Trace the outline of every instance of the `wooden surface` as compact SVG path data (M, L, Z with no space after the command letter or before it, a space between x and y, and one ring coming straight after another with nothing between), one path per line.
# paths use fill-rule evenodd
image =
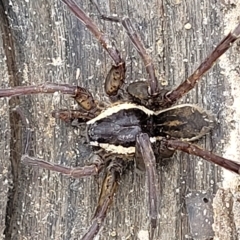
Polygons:
M79 239L89 226L97 201L101 178L71 179L65 176L40 169L25 166L20 163L20 158L24 151L25 128L12 109L18 104L31 122L32 137L29 151L36 156L43 157L46 161L73 166L81 166L88 162L91 150L85 143L78 130L51 118L51 111L65 107L74 108L74 102L65 96L54 94L22 97L9 99L0 99L1 119L0 124L1 132L0 149L0 234L7 239ZM107 102L103 89L104 79L112 63L110 58L98 43L79 21L74 17L62 2L56 0L14 1L0 0L0 20L1 32L0 45L0 88L11 86L36 84L45 82L66 83L83 86L91 91L96 98ZM240 10L240 1L194 1L174 0L170 1L150 0L146 1L126 0L116 1L100 1L100 6L104 13L131 17L154 61L160 83L166 87L171 88L186 79L227 32L223 29L231 30L237 24L237 15ZM158 164L159 188L159 216L155 239L167 240L176 239L192 239L186 207L185 198L187 194L198 191L208 191L212 194L216 193L221 177L221 172L218 168L199 159L177 152L171 160L164 164ZM181 101L197 104L213 113L218 118L218 123L212 133L201 140L198 144L222 155L231 139L229 134L239 126L235 117L236 109L232 109L230 116L229 109L234 108L230 76L225 73L236 71L234 82L239 81L239 67L234 67L240 57L239 46L234 46L224 58L221 67L217 64L202 80L194 90ZM109 212L99 239L143 239L149 228L145 196L145 174L139 175L130 169L123 177L112 207ZM145 79L146 73L141 60L120 25L99 20L96 9L87 1L76 1L95 20L100 28L108 33L115 41L127 64L127 82ZM236 156L233 148L232 159ZM236 235L228 239L238 239Z

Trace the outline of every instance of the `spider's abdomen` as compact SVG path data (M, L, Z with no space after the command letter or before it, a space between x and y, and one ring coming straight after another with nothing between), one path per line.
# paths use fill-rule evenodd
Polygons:
M188 141L192 141L200 138L209 132L213 128L214 124L214 120L213 116L203 109L195 105L189 104L182 104L156 112L153 117L154 131L154 136L156 137L160 136L164 137L168 136L175 139L179 139Z

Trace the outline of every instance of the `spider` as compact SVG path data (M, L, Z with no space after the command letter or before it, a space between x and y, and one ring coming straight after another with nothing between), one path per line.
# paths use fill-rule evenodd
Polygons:
M148 74L148 80L143 82L135 82L126 87L126 94L132 102L122 100L122 103L115 104L104 110L99 105L88 90L83 88L57 84L43 84L36 86L18 87L10 89L4 89L0 91L0 97L7 97L37 93L52 93L59 91L65 94L70 94L78 102L80 109L75 111L63 110L53 112L53 116L67 122L77 120L81 123L86 122L87 128L87 136L89 144L104 149L94 159L93 164L75 169L49 163L27 155L22 156L22 161L29 165L34 165L66 174L75 177L81 177L97 175L101 172L106 171L96 211L95 212L92 224L82 239L94 239L102 225L117 188L121 175L129 158L134 157L138 169L146 172L147 185L149 192L149 213L151 226L154 231L157 224L157 193L156 188L157 184L155 154L159 154L162 158L171 156L176 149L190 154L199 156L206 160L210 161L238 174L240 164L216 155L189 142L200 138L212 129L214 121L210 114L196 106L187 104L171 106L195 86L200 78L226 50L230 48L231 44L236 41L240 34L240 24L225 38L191 76L176 88L170 91L159 87L153 64L130 20L126 18L121 22L130 39L142 58ZM70 9L86 26L95 36L111 57L115 63L110 70L105 81L105 91L110 97L118 95L123 85L125 77L125 63L118 51L105 34L99 31L91 19L71 0L62 0ZM158 145L157 153L155 153L152 144Z

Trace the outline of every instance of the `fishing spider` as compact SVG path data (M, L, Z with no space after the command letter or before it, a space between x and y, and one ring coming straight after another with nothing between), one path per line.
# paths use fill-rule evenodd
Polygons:
M45 83L37 86L26 86L0 90L0 97L7 97L30 94L59 92L70 95L79 103L79 110L61 110L53 112L53 117L61 119L66 122L78 120L78 122L87 124L87 138L90 145L96 146L102 149L94 158L93 163L84 167L71 168L51 163L26 155L21 158L25 164L34 165L78 178L97 175L104 170L105 176L92 224L81 239L92 239L98 234L117 188L121 175L129 159L134 156L136 167L142 171L146 171L146 176L148 191L148 204L152 236L157 225L157 179L155 155L159 154L161 158L171 157L174 151L179 150L202 158L238 174L240 173L240 164L212 153L189 142L200 138L211 130L214 124L213 117L205 111L194 105L186 104L171 106L192 89L193 89L203 74L209 70L217 59L240 37L240 24L221 41L214 50L187 79L176 88L170 91L159 87L151 57L147 53L138 34L127 17L120 21L143 61L148 75L147 81L141 81L132 83L127 86L121 103L113 105L103 110L88 90L81 87L64 84ZM73 0L61 0L68 6L71 11L88 29L96 38L108 53L114 62L105 80L105 91L109 97L118 95L123 86L125 75L125 62L107 35L100 31L94 23ZM127 96L131 102L123 99ZM109 20L119 21L117 18ZM157 145L157 153L154 149Z

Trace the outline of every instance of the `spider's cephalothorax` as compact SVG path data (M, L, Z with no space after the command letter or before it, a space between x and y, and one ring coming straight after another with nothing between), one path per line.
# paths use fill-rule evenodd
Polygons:
M66 84L45 83L40 85L17 87L10 89L0 89L0 97L7 97L39 93L53 93L58 91L72 96L80 106L78 110L60 110L53 112L53 116L67 122L76 120L87 125L87 137L91 145L101 147L105 154L96 155L91 165L75 168L70 168L50 163L30 156L26 153L22 158L23 162L30 165L34 165L66 174L76 178L97 175L101 172L106 172L102 187L97 208L91 225L87 232L83 235L82 239L93 239L102 225L117 188L122 171L126 162L122 160L132 155L138 168L146 172L146 178L149 202L149 215L152 229L157 228L157 218L158 214L157 207L157 182L155 152L152 147L152 143L159 143L160 148L157 152L162 158L171 156L173 151L179 150L203 158L240 175L240 164L212 153L189 142L198 139L210 131L214 124L213 117L205 111L194 105L186 104L171 107L178 100L195 86L204 73L208 71L214 63L240 36L240 24L221 41L213 51L188 78L177 87L170 91L160 88L155 73L155 69L151 58L147 53L139 36L128 18L124 18L121 22L133 44L143 60L148 76L147 81L135 82L126 87L126 94L129 99L123 99L122 103L115 105L103 110L87 89ZM107 35L100 31L94 23L73 0L62 0L97 39L115 63L110 70L105 81L105 92L110 96L116 96L124 83L126 69L125 62ZM113 21L119 21L116 17Z

